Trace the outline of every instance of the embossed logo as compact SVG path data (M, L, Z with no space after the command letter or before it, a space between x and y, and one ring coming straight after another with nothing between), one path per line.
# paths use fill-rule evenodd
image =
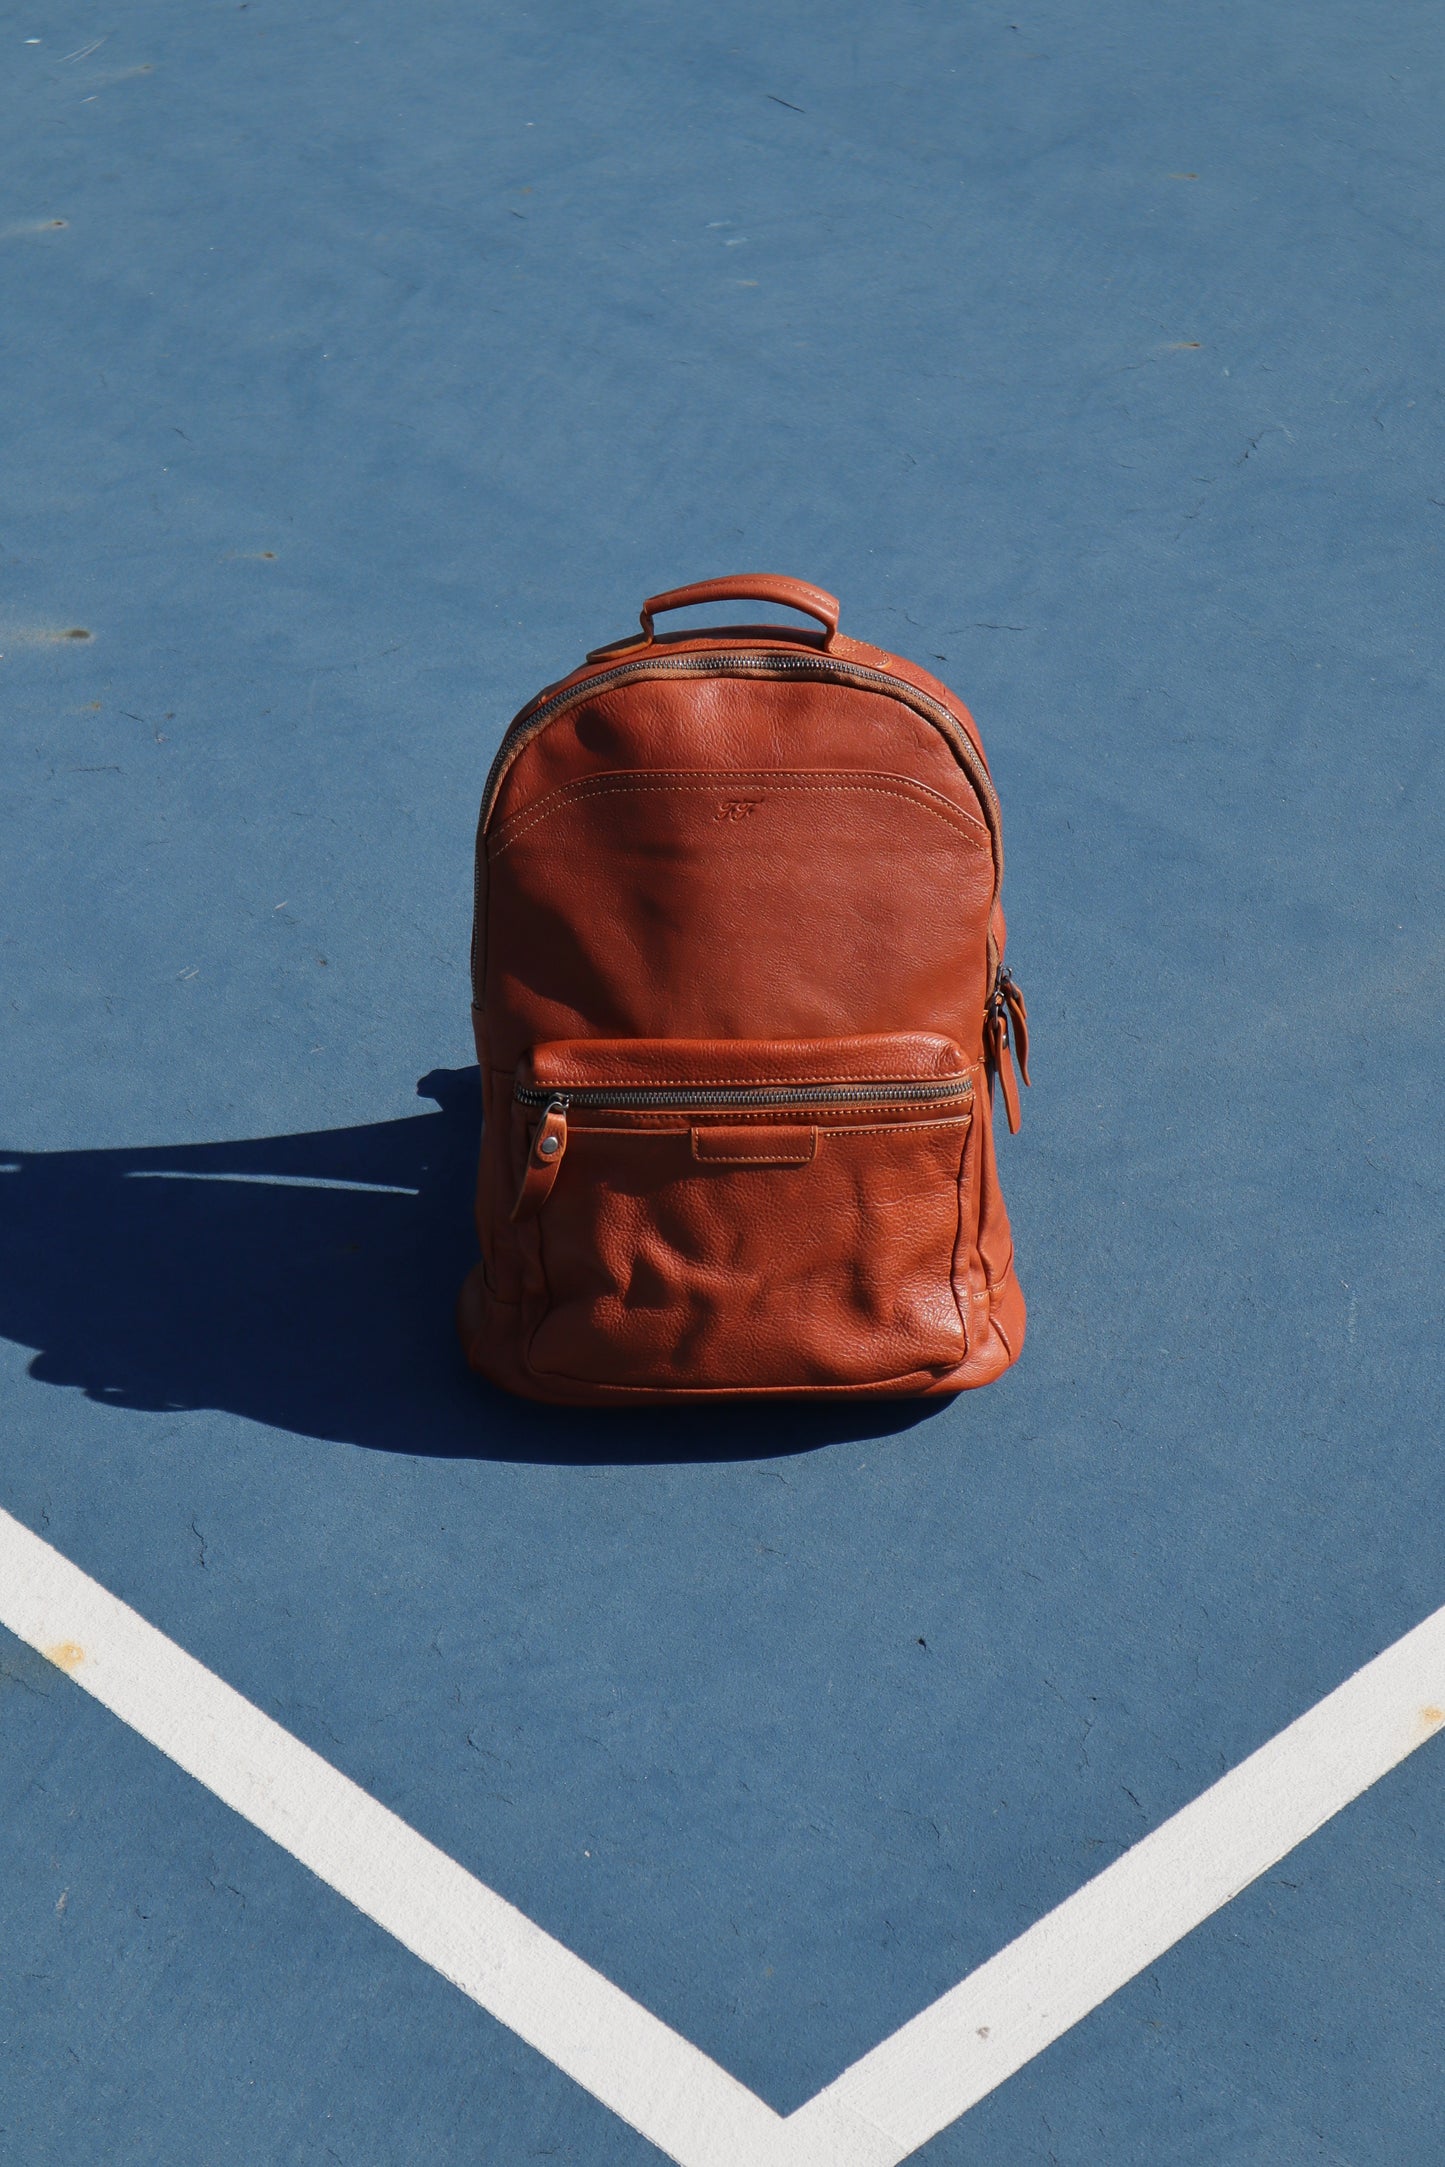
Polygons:
M736 823L747 819L757 810L761 800L729 800L719 804L715 815L716 821Z

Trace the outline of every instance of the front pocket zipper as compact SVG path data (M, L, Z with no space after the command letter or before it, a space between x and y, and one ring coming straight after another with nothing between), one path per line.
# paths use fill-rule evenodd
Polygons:
M946 1371L963 1360L967 1337L953 1283L963 1146L973 1111L974 1079L954 1046L927 1033L830 1041L721 1044L656 1041L577 1041L535 1049L513 1091L521 1180L513 1217L529 1266L533 1317L528 1358L534 1371L620 1387L739 1391L878 1385Z
M942 1081L923 1082L893 1079L834 1085L673 1087L591 1086L560 1091L545 1086L518 1084L514 1093L518 1105L624 1111L710 1111L737 1108L769 1110L893 1103L934 1103L972 1095L972 1080L966 1075Z

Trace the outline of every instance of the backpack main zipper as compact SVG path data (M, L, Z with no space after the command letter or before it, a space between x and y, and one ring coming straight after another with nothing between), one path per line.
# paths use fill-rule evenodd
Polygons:
M564 1113L571 1107L599 1110L711 1111L738 1108L764 1110L880 1103L931 1103L972 1096L972 1080L966 1077L941 1081L880 1081L876 1083L832 1085L675 1087L671 1086L593 1086L562 1089L537 1085L516 1084L514 1098L522 1106Z
M902 679L869 666L818 655L792 654L770 650L750 650L728 654L696 653L624 663L574 686L518 717L508 728L492 764L483 793L481 823L484 829L497 791L513 757L531 737L570 704L629 679L662 674L797 674L882 688L896 698L899 694L938 725L963 756L963 763L990 817L988 823L996 839L1000 813L997 796L982 759L965 730L943 705Z
M943 705L903 680L878 669L818 655L751 650L731 653L664 656L618 665L522 712L505 733L488 774L480 811L474 879L472 979L473 1001L479 1004L482 990L477 981L476 930L480 920L483 840L498 790L515 757L534 736L567 707L621 683L659 675L753 674L763 676L801 675L883 691L932 721L953 747L976 792L990 833L994 868L993 905L997 903L1003 876L1001 808L985 763L965 730ZM998 966L991 923L988 938L990 968Z

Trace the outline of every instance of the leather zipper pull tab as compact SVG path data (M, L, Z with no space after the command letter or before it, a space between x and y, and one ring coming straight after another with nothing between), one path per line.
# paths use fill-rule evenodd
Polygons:
M1028 1061L1028 1026L1027 1011L1021 988L1008 970L1000 968L1000 990L1012 1025L1011 1036L1021 1078L1026 1087L1031 1084Z
M560 1095L550 1101L532 1137L523 1181L510 1216L513 1222L528 1220L539 1212L549 1195L566 1149L568 1098Z
M985 1059L991 1085L996 1076L1001 1087L1010 1134L1017 1134L1021 1126L1021 1112L1017 1080L1010 1044L1010 1023L1012 1019L1024 1083L1029 1083L1027 1060L1028 1040L1026 1009L1021 991L1010 974L1000 965L985 1019L984 1040Z

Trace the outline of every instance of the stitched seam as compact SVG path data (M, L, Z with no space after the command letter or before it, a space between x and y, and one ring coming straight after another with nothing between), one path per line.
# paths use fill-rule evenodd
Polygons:
M852 1084L914 1082L942 1087L955 1081L952 1075L901 1078L873 1072L865 1074L774 1078L740 1077L709 1077L704 1080L678 1077L650 1078L645 1082L616 1078L595 1081L583 1074L553 1076L544 1080L535 1076L527 1087L540 1090L567 1087L604 1090L655 1089L710 1090L716 1088L796 1089L825 1088L835 1084Z
M944 1120L886 1124L862 1124L851 1127L829 1127L819 1132L831 1135L852 1135L915 1134L921 1129L940 1129L966 1126L968 1116L955 1116Z
M641 781L606 775L561 786L539 805L515 816L501 826L489 843L489 856L494 861L532 826L569 804L590 795L666 790L676 794L689 791L717 797L722 784L677 782L662 778ZM862 791L915 801L910 792L929 793L920 807L947 821L965 823L988 840L988 829L926 785L902 776L895 784L839 782L817 783L772 771L737 771L723 779L765 789L814 790L820 792Z
M615 1089L646 1088L710 1089L714 1088L803 1089L834 1084L914 1081L875 1071L840 1075L772 1078L710 1076L704 1079L671 1077L649 1079L644 1085L613 1078L592 1083L585 1075L560 1076L557 1087L570 1083L579 1088ZM916 1079L919 1083L961 1083L975 1075L977 1064L966 1070L936 1077L924 1075ZM552 1088L551 1080L544 1082L534 1077L530 1087L540 1089ZM884 1099L879 1103L898 1103Z
M690 783L660 779L639 781L606 775L562 786L537 806L517 815L503 824L488 841L488 859L494 863L515 841L542 820L587 796L660 790L678 794L690 792L716 798L724 793L727 781L770 790L812 790L820 794L855 792L884 795L911 803L967 833L974 833L992 846L987 827L925 785L904 777L891 786L880 782L844 782L816 783L763 771L756 775L740 772L726 776L722 782ZM914 791L929 794L921 800L911 796Z

